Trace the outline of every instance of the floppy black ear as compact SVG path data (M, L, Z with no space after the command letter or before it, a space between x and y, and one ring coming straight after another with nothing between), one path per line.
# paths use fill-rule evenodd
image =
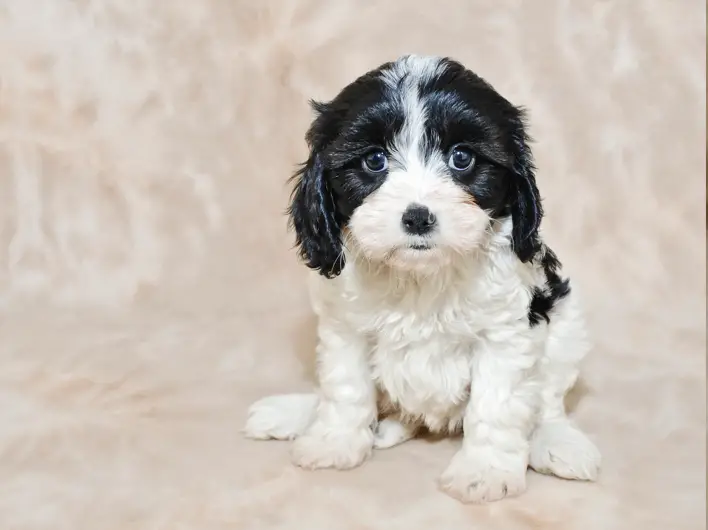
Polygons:
M327 278L332 278L340 274L344 264L344 257L342 252L341 227L337 218L335 202L331 189L326 177L326 170L321 152L331 131L331 118L321 112L326 110L326 105L313 103L315 110L320 113L308 132L307 139L311 149L309 158L301 169L296 172L292 179L294 183L288 214L296 235L296 244L300 256L308 267L314 269Z
M538 234L543 214L542 202L535 180L535 168L529 143L530 139L525 130L523 109L519 109L519 114L513 121L512 141L514 153L513 168L514 176L511 188L512 240L513 248L519 259L523 262L528 262L534 255L539 247L539 239Z

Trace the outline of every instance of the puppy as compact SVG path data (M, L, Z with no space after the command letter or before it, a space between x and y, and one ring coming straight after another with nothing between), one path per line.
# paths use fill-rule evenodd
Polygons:
M374 448L388 448L411 439L422 428L436 433L463 433L462 446L439 478L440 489L463 502L489 502L524 492L527 468L569 479L595 480L601 457L594 444L565 416L564 397L578 377L578 365L588 349L581 311L558 259L538 234L543 213L522 109L513 106L480 77L450 58L405 56L362 75L328 103L312 103L317 115L307 134L310 156L293 178L294 186L289 213L300 255L312 272L310 288L313 309L318 317L318 394L268 396L252 405L244 433L254 439L291 439L293 463L305 468L353 468L368 458Z

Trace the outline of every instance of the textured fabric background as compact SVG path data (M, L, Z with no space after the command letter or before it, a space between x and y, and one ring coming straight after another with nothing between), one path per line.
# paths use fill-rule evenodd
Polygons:
M4 530L205 530L220 529L395 530L399 529L690 530L705 528L706 343L705 282L705 4L697 0L546 0L266 1L238 0L0 0L0 527ZM525 496L482 507L463 506L437 491L435 481L460 442L416 441L382 453L352 472L303 472L288 464L287 444L247 442L239 434L249 402L265 394L309 388L314 324L306 299L303 267L297 263L283 213L287 203L286 178L305 155L303 135L311 117L308 98L328 98L367 69L405 53L452 55L488 79L508 98L529 108L542 193L546 205L545 234L582 293L596 346L572 401L577 420L604 452L604 469L598 484L577 484L531 474Z

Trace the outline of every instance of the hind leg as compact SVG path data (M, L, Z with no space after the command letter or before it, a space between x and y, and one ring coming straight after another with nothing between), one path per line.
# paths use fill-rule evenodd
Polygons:
M540 416L538 424L531 438L529 464L538 473L551 474L565 479L586 480L596 480L601 462L600 452L590 439L567 417L564 401L566 395L576 382L579 372L579 363L588 351L582 319L573 299L569 298L563 301L549 327L546 352L541 365L543 385Z

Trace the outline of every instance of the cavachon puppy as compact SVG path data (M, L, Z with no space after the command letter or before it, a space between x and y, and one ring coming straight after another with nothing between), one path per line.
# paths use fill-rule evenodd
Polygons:
M264 398L252 405L244 433L254 439L291 439L293 463L305 468L351 468L364 462L374 450L388 448L413 438L421 429L441 433L463 433L460 449L438 479L441 490L464 502L489 502L524 492L527 468L569 479L595 480L602 460L596 447L567 417L563 399L578 377L579 363L589 349L579 304L557 257L538 234L543 212L522 110L508 102L481 78L453 59L410 55L385 64L355 80L328 103L313 103L316 116L307 134L310 156L293 178L294 187L289 213L301 257L312 270L311 299L318 321L318 393L286 394Z

